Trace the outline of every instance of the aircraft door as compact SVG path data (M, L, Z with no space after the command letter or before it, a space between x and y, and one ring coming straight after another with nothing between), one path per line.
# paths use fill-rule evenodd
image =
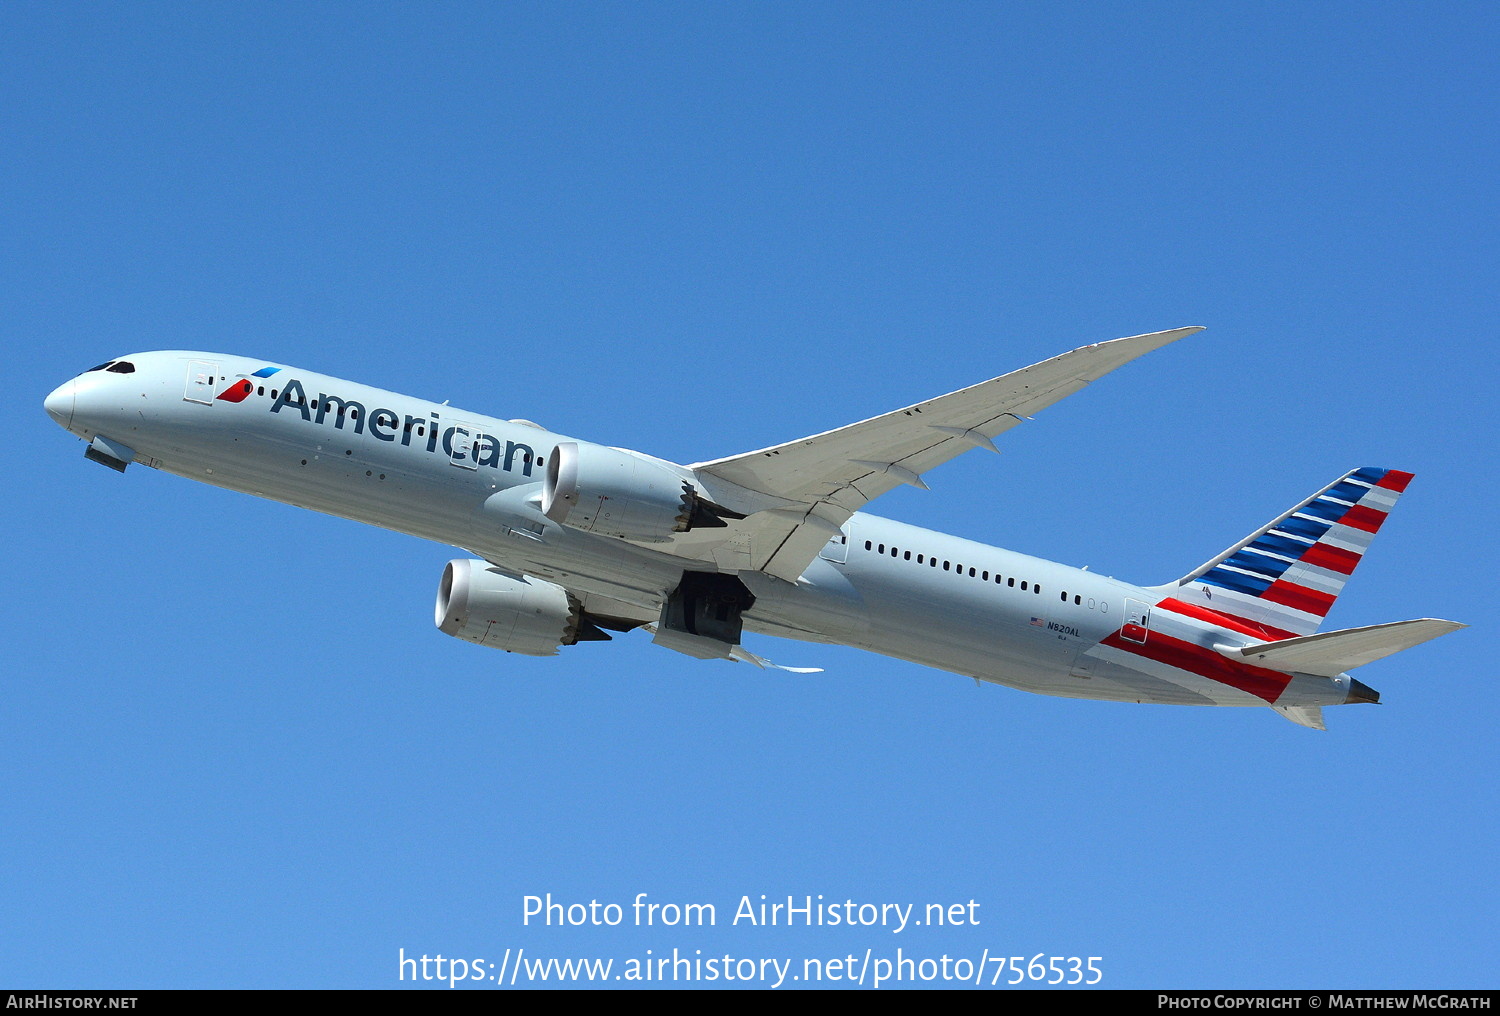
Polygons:
M1150 607L1141 601L1128 598L1125 602L1125 620L1120 631L1122 639L1143 645L1147 640L1149 627Z
M455 422L451 429L451 437L445 442L450 451L450 463L458 467L473 470L478 465L476 441L479 436L474 425L464 422Z
M218 364L215 362L192 360L187 365L184 401L207 405L212 405L214 399L215 381Z
M829 541L820 552L820 557L833 563L841 564L846 563L850 538L849 525L847 523L840 533Z

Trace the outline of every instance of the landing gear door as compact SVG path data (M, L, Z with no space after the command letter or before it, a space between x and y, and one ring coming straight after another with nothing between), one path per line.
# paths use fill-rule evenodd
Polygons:
M1120 632L1122 639L1143 645L1147 640L1151 607L1140 601L1128 598L1125 603L1125 620Z
M187 365L184 400L204 405L212 405L214 399L215 381L218 364L215 362L192 360Z

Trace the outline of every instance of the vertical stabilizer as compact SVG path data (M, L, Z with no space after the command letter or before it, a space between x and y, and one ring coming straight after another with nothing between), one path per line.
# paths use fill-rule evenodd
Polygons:
M1168 595L1252 625L1271 641L1315 633L1413 474L1397 470L1365 467L1352 471L1172 585L1158 588Z

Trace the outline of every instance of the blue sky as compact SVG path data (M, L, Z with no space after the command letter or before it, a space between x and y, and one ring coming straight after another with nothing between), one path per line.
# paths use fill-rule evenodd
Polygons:
M213 5L9 4L0 9L1 330L14 372L5 404L9 602L0 733L0 982L23 987L396 986L398 952L498 959L503 952L628 958L675 948L747 956L1058 954L1100 956L1108 987L1492 987L1496 984L1494 575L1496 11L1477 4L828 4ZM866 654L760 638L752 649L827 673L802 678L680 658L637 634L534 661L443 638L428 619L447 548L135 468L122 477L98 468L41 412L44 393L87 366L135 350L196 347L290 363L683 461L711 458L830 428L1008 371L1086 342L1190 323L1209 330L1133 364L1004 438L1002 456L969 455L873 506L879 513L1149 584L1177 577L1354 465L1406 468L1418 477L1328 621L1338 628L1429 615L1474 627L1358 672L1387 704L1330 711L1323 735L1260 711L1138 707L1037 697ZM980 902L979 927L911 930L728 927L735 902L762 894L876 902ZM715 903L714 929L523 928L522 897L549 892L562 901Z

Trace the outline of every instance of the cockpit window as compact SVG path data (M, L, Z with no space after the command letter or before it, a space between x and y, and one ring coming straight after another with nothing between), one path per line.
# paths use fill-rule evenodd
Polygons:
M106 367L109 372L126 374L135 372L135 366L131 363L127 361L118 361Z
M113 365L116 361L107 361L107 362L91 368L86 372L93 372L103 370Z

